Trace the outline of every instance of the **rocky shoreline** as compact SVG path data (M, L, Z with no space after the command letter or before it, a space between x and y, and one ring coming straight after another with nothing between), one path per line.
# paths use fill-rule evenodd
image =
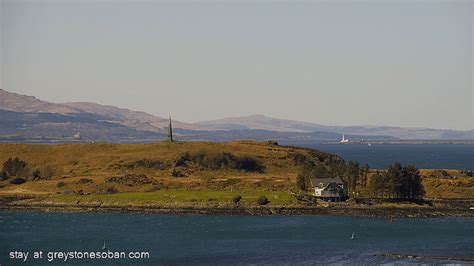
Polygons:
M235 208L223 207L214 208L208 207L183 207L149 206L117 206L93 204L4 204L0 207L0 211L41 212L46 212L69 213L73 212L82 213L138 213L153 214L176 215L219 215L240 216L249 215L253 216L257 215L261 216L276 215L324 215L347 216L375 218L385 218L389 219L398 218L431 218L454 217L474 217L474 211L469 209L465 210L458 209L438 208L392 208L370 207L349 207L345 206L329 207L233 207Z
M424 256L416 255L402 254L387 253L383 254L376 254L373 256L380 256L389 258L402 259L421 260L425 261L427 260L431 260L439 262L441 261L460 262L470 263L474 262L474 258L464 257L460 257L440 256Z
M36 212L67 213L137 213L171 215L208 215L249 216L290 215L323 215L346 216L395 219L396 218L432 218L455 217L474 217L474 210L467 207L472 205L472 200L464 201L439 201L434 203L433 207L419 206L385 207L374 205L344 204L340 205L291 207L285 206L274 207L268 206L243 206L243 205L220 207L212 206L179 206L139 205L113 205L101 203L62 203L40 202L27 202L23 201L33 198L26 196L13 196L9 197L0 197L0 211Z

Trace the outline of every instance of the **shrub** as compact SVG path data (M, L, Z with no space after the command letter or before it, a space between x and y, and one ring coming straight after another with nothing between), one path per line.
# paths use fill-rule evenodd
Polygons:
M15 184L16 185L25 183L27 181L23 178L22 178L16 177L18 178L14 178L13 181L12 179L10 183L13 184Z
M186 152L186 153L180 155L177 159L175 163L175 166L179 167L180 166L186 166L186 162L191 159L190 158L189 153Z
M65 186L66 184L63 182L58 182L56 185L57 188L61 188Z
M108 187L105 191L105 194L114 194L118 193L118 190L112 187L109 188Z
M309 161L313 162L312 161L311 158L309 158L305 155L301 153L296 153L291 155L296 166L297 165L303 165Z
M32 180L37 180L41 179L41 174L40 170L36 169L32 174Z
M3 164L3 172L5 172L8 177L16 176L23 173L27 167L27 163L25 161L21 160L17 157L13 159L11 158L10 158L6 161Z
M269 139L268 144L272 145L277 146L279 145L277 141L275 140L270 140Z
M299 173L297 177L296 184L299 189L306 191L308 188L308 177L306 176L302 173Z
M161 170L165 169L165 166L161 162L157 160L147 159L144 159L136 161L126 164L125 167L130 168L145 168Z
M172 176L175 177L186 177L186 175L180 170L176 168L173 168L172 172L171 173Z
M107 183L112 183L124 185L129 186L137 186L149 184L153 184L154 180L147 177L146 175L142 174L127 174L123 176L118 176L110 177L106 178L105 181Z
M233 169L242 170L248 172L263 172L264 168L255 158L247 156L236 156L230 153L222 152L223 153L210 151L202 150L192 154L188 153L184 153L177 158L175 165L178 166L186 166L188 162L192 162L197 163L200 167L213 170L224 169Z
M237 195L232 198L232 203L236 204L240 204L241 198L242 200L242 196L241 195Z
M93 183L93 180L86 178L80 178L82 179L78 180L78 183L81 184Z
M268 198L265 196L260 196L257 200L257 204L260 205L267 205L269 202Z

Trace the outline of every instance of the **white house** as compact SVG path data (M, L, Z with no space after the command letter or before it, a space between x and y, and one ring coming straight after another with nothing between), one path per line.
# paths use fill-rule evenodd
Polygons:
M341 201L347 199L347 191L345 187L344 182L338 177L333 178L312 178L311 183L314 189L314 196L326 201Z

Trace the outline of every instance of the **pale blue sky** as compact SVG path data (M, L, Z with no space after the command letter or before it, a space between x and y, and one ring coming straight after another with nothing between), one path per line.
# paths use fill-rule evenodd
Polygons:
M171 115L179 120L190 122L233 116L256 114L333 125L362 125L366 124L463 129L473 128L472 1L267 1L103 1L83 0L43 1L3 0L1 5L2 61L1 87L9 91L32 95L53 102L90 101L144 111L163 117Z

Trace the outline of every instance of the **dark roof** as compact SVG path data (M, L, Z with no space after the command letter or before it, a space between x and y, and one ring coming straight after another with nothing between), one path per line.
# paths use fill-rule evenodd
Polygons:
M320 184L321 182L324 185L331 184L329 183L343 184L343 181L338 177L334 177L336 178L311 178L311 182L313 186L316 186Z

